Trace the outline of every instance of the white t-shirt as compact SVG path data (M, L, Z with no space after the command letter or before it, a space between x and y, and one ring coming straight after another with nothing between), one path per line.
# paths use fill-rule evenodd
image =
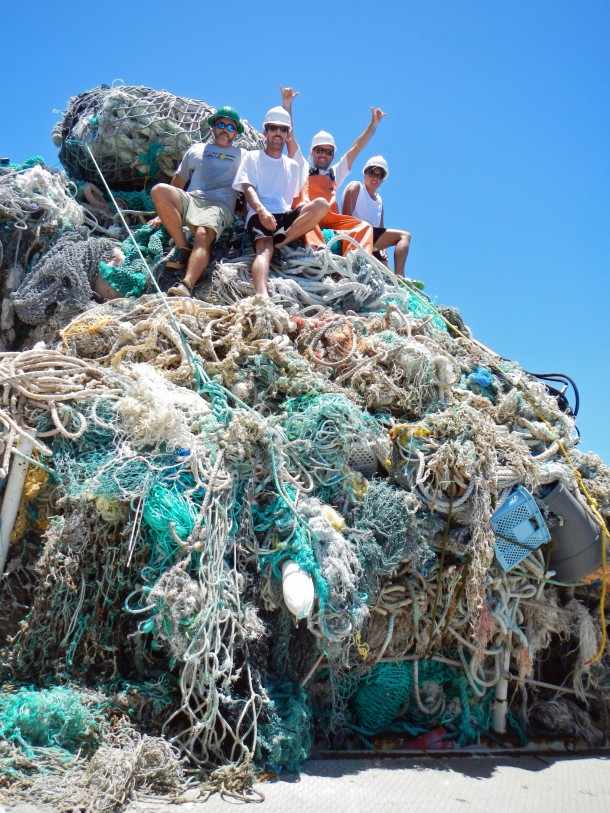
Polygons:
M264 207L272 214L277 214L291 211L293 201L302 186L302 173L297 162L284 155L278 158L269 157L264 150L253 150L246 153L240 165L233 183L233 188L242 192L242 185L248 183L255 189L259 199ZM248 205L247 221L255 213Z
M358 182L359 191L353 211L351 216L369 223L374 227L380 227L383 209L383 204L381 196L375 192L375 197L371 198L364 184Z
M241 161L244 150L234 147L218 147L213 144L198 143L190 147L184 155L176 171L177 175L188 184L187 191L192 194L210 201L219 201L226 204L232 213L234 211L237 193L232 187L236 173Z
M329 168L333 170L335 177L337 191L351 171L348 166L348 162L347 155L343 155L340 160ZM304 168L305 174L304 183L309 173L309 165L305 159L299 146L295 154L294 159L299 165L302 171ZM329 170L320 170L320 174L329 174Z

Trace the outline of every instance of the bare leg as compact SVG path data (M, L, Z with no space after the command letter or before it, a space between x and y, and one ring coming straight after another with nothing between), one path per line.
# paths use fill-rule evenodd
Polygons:
M267 287L270 263L273 255L274 247L272 237L265 237L255 240L255 251L256 255L252 267L252 274L255 291L257 295L267 298L269 298L268 287Z
M394 271L396 275L403 276L410 245L411 238L411 234L405 231L393 229L387 229L383 235L375 242L374 249L379 250L395 246L394 261Z
M185 239L182 224L182 217L183 211L182 200L176 188L168 184L161 183L154 186L151 193L155 206L157 212L164 226L174 241L178 248L189 248Z
M329 203L322 198L317 198L303 206L299 215L287 231L283 240L275 245L279 248L309 232L329 211Z
M184 279L193 289L209 264L211 247L216 238L216 234L210 227L198 227L195 232L193 248L188 263Z

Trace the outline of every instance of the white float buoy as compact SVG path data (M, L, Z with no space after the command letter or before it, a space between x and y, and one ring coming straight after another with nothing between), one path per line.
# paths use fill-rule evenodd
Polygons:
M299 620L308 616L312 609L315 595L313 581L310 575L294 561L288 559L282 563L282 586L284 601L288 610Z

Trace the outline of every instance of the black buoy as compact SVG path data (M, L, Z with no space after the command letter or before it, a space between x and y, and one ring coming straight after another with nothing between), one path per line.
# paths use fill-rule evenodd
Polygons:
M550 554L550 568L555 571L558 580L566 582L576 582L598 569L602 563L601 529L580 503L564 485L558 482L548 495L542 501L551 513L562 519L562 523L552 527L551 532L557 546Z

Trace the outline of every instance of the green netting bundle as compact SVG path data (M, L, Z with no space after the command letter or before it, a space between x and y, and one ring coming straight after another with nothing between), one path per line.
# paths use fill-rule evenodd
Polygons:
M175 487L170 487L160 482L153 485L147 495L143 510L143 519L148 527L148 531L155 543L158 552L170 557L178 548L174 535L185 542L193 530L198 514L198 508L192 500L188 499Z
M437 330L447 332L447 327L442 318L438 315L436 307L429 296L422 291L408 294L404 288L386 297L385 302L386 307L393 306L403 311L405 310L405 296L407 297L406 310L417 318L425 319L431 317L431 322ZM415 288L419 288L420 283L417 280L411 283ZM405 291L404 296L401 291Z
M294 448L303 464L319 487L316 493L324 501L331 500L336 493L349 491L352 474L348 466L348 461L352 447L375 434L379 429L377 422L342 394L324 393L319 395L298 397L285 402L286 417L282 421L288 439L294 442Z
M479 724L475 727L471 718L471 704L472 694L464 674L445 664L433 660L388 662L376 664L360 681L352 697L351 706L356 730L368 735L375 735L388 730L405 730L411 733L418 733L440 723L452 729L452 736L461 744L476 739L479 730L485 730L481 715L474 721ZM487 707L485 703L477 699L480 708ZM415 696L416 687L419 694L419 704ZM421 711L420 705L427 711Z
M145 493L155 477L161 477L160 466L152 467L153 455L134 454L132 449L126 448L123 455L117 453L117 445L124 441L112 403L98 401L95 406L83 404L81 410L87 423L87 431L78 439L72 440L60 435L55 436L52 445L56 477L65 493L73 499L94 499L101 497L108 501L119 500L128 501ZM44 431L48 425L48 419L39 424L40 431Z
M152 196L148 191L120 191L113 194L119 206L122 202L126 208L133 211L154 212L155 208Z
M144 292L149 274L132 239L127 237L120 246L126 258L119 265L115 266L100 262L99 273L108 284L123 296L139 296ZM165 248L169 245L169 239L164 229L157 230L146 224L132 234L150 268L154 270L164 255Z
M322 229L322 234L331 251L338 256L342 256L342 247L341 240L334 240L336 232L332 229Z
M357 726L368 734L376 734L388 729L397 719L403 706L411 697L413 686L413 668L410 662L376 664L361 680L352 700L354 719Z
M37 155L31 157L20 163L16 162L14 163L4 159L0 164L0 175L3 170L13 172L20 172L38 165L45 166L46 162L42 156Z
M97 709L88 707L83 701L82 695L74 689L57 687L49 690L22 689L14 694L5 694L0 696L0 736L16 743L27 751L33 747L58 747L73 753L92 753L101 742L103 734L102 718Z
M292 772L298 772L304 760L308 758L311 750L311 712L305 690L297 684L286 681L276 681L266 688L270 701L264 719L259 723L257 749L255 760L258 765L268 765L276 770L283 769Z
M435 523L430 513L414 495L384 480L374 479L370 483L361 503L356 508L353 526L361 531L370 531L369 535L360 533L353 536L352 542L356 546L362 567L364 581L362 588L366 591L369 604L375 601L378 577L392 574L401 562L406 561L416 568L422 560L434 555L427 542L429 525Z

